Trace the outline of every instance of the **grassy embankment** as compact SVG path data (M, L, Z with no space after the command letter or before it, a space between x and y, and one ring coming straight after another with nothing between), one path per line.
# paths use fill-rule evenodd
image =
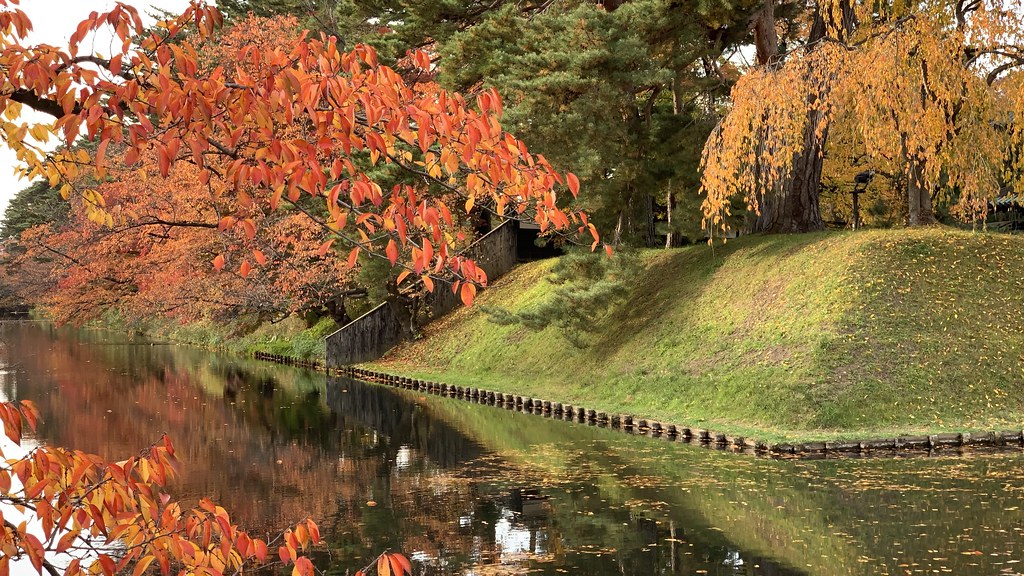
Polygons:
M552 289L544 280L553 261L521 266L481 295L473 309L462 310L428 327L424 338L398 348L374 367L386 371L544 398L772 440L880 436L889 434L1021 427L1024 410L1024 238L941 229L741 238L713 251L705 246L641 253L645 272L636 278L629 303L596 320L589 348L575 348L555 329L536 331L490 323L480 307L490 305L515 310L532 305Z

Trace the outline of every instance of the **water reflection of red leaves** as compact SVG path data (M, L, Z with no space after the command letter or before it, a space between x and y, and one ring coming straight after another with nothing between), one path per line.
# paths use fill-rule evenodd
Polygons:
M27 375L18 393L37 399L48 424L41 430L41 440L52 445L67 446L110 459L137 452L166 432L175 440L185 473L169 487L176 496L195 503L201 495L209 495L233 511L234 516L245 525L275 533L301 517L328 517L335 508L331 489L309 490L309 486L331 487L339 482L332 458L325 458L317 447L275 439L273 431L245 425L244 417L223 399L204 392L186 369L163 368L150 372L130 369L128 374L119 373L123 366L104 357L113 347L78 345L62 341L51 342L42 331L26 331L11 345L24 352L22 366ZM139 354L148 355L150 347L141 345ZM54 385L60 393L51 393Z
M426 561L454 554L465 558L479 553L485 563L501 564L503 558L487 528L461 529L459 519L472 514L481 495L475 482L430 463L426 454L413 447L403 447L405 465L398 469L389 455L396 448L367 434L353 440L342 427L332 432L336 437L322 446L286 436L273 427L281 403L242 388L233 399L217 392L218 382L198 381L193 368L197 359L183 360L161 347L88 345L52 339L43 331L27 331L11 339L27 376L18 394L37 399L47 421L40 438L51 445L67 445L114 459L137 451L166 431L174 438L183 473L168 487L176 499L196 504L202 496L209 496L231 511L236 522L256 533L277 534L300 518L311 517L328 522L325 532L329 540L355 530L362 554L379 552L380 540L386 536L394 549L413 552ZM379 503L374 509L365 505L370 498ZM356 562L355 555L341 560ZM379 518L390 518L384 526Z

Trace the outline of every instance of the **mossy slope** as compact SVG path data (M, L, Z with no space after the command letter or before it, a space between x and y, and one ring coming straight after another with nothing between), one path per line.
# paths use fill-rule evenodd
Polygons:
M553 264L552 260L519 267L478 298L478 304L429 326L423 339L400 347L378 364L384 370L432 377L456 384L471 384L614 411L771 438L803 438L1020 426L1024 413L1024 238L941 229L880 231L743 238L712 249L705 246L641 253L645 272L636 278L629 303L596 320L588 348L575 348L553 328L537 332L491 323L480 308L490 304L516 310L539 300L552 288L543 279Z

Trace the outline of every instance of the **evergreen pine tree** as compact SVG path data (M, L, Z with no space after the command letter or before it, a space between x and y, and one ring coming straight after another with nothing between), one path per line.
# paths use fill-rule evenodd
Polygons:
M745 27L733 24L747 21L750 5L709 2L683 5L667 0L635 0L608 12L590 2L558 2L537 13L527 13L512 3L488 14L480 23L457 34L440 45L442 83L464 91L478 85L494 87L506 97L506 124L533 148L541 152L557 167L570 167L582 178L587 193L581 201L605 235L614 242L653 246L663 243L662 234L685 231L692 240L698 233L696 213L699 159L702 145L717 120L718 109L736 75L720 60L724 47L737 43L746 33ZM667 221L670 210L674 214L673 225L656 228L656 220ZM692 216L680 221L680 211Z
M6 240L14 238L22 232L32 227L48 223L66 221L70 208L69 203L61 197L58 190L49 186L45 181L40 180L19 191L11 200L6 209L0 227L0 240Z

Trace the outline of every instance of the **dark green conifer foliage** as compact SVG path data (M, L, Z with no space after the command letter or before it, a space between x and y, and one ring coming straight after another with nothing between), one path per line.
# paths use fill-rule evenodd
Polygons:
M583 251L571 251L559 260L546 280L553 288L543 301L527 309L515 312L496 307L482 307L483 311L488 314L491 321L501 325L519 324L531 330L541 330L551 326L556 327L567 341L580 349L589 346L588 335L597 330L598 323L618 305L626 302L630 294L631 281L639 273L640 263L635 253L622 249L611 258Z
M69 203L60 196L59 191L51 187L44 181L36 181L29 186L19 191L11 200L5 211L0 227L0 240L12 239L22 232L34 226L50 223L66 221L70 208Z
M228 18L242 17L249 13L259 16L271 16L285 14L300 16L308 13L320 3L315 0L217 0L217 8Z
M660 232L681 232L680 226L655 228L655 220L665 220L667 205L675 204L677 213L695 214L697 204L698 164L702 145L717 119L718 108L733 80L718 64L723 50L746 32L728 27L732 22L747 21L747 7L716 2L684 4L661 0L635 0L609 12L590 2L557 2L536 13L524 13L516 4L507 4L441 45L442 83L465 91L478 85L493 86L506 98L506 125L536 150L543 153L556 167L574 170L582 179L586 193L581 200L607 238L635 245L663 245ZM696 233L696 218L679 221L692 240Z

